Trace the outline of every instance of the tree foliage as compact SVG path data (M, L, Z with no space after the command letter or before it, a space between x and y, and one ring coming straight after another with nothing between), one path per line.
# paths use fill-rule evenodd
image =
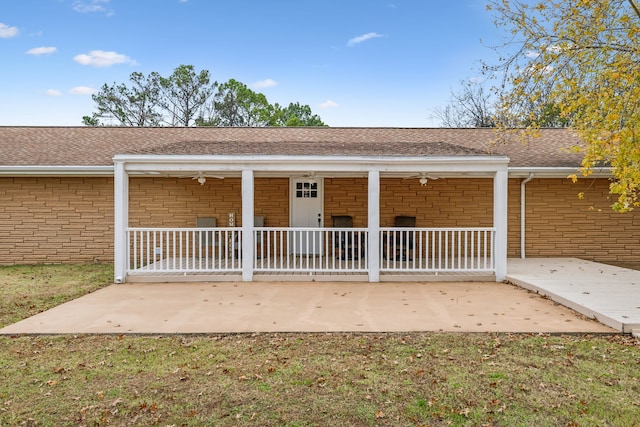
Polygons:
M167 78L159 77L160 106L167 112L170 119L169 124L173 126L189 126L195 123L196 118L201 114L201 110L213 94L217 83L210 84L210 74L208 70L203 70L197 73L192 65L181 65Z
M587 176L597 167L611 167L614 177L609 190L618 197L612 208L623 213L640 206L640 46L637 39L640 34L640 14L634 0L549 0L537 2L517 0L489 0L489 7L496 15L496 24L508 30L510 41L500 48L505 54L501 63L492 69L505 75L501 112L513 114L526 110L527 104L545 98L561 120L565 120L579 135L584 143L578 148L583 153L582 173ZM528 124L532 129L541 125L533 113Z
M147 77L137 71L130 75L131 88L124 84L103 85L100 91L92 96L98 110L90 116L83 116L83 124L90 126L95 126L105 119L113 121L122 126L160 126L162 116L157 110L160 105L158 82L159 77L158 73L152 73Z
M179 65L169 77L164 77L155 71L146 76L136 71L130 75L131 85L123 84L103 85L100 91L92 96L98 110L90 116L83 116L83 123L87 126L113 125L122 126L242 126L251 127L274 126L325 126L319 116L312 114L310 106L292 103L286 108L270 104L264 94L255 92L242 83L233 79L221 84L211 81L209 70L197 72L192 65Z
M313 114L310 107L307 105L302 105L298 103L291 103L286 107L281 107L277 102L274 106L274 113L271 125L276 126L327 126L318 115Z
M269 103L265 95L255 92L242 83L231 78L228 82L220 85L217 92L214 97L213 103L208 118L201 119L200 124L214 126L237 127L241 126L248 127L260 127L269 125L272 116L273 108Z

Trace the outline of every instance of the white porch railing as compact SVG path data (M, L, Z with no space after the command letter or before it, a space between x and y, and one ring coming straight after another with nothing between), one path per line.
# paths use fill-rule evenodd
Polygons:
M243 259L241 227L210 228L127 228L128 254L128 274L211 274L242 273L243 262L252 262L253 272L298 274L311 273L365 273L369 272L368 228L316 228L254 227L255 248L252 260ZM495 273L494 247L495 233L494 228L380 228L380 272L431 273Z
M261 227L255 229L256 250L254 256L254 271L259 272L316 273L345 272L368 272L367 244L368 232L366 228L315 228Z
M381 228L380 249L381 257L380 272L427 272L431 273L444 272L448 273L495 272L494 245L495 229L491 228Z
M242 267L240 256L241 238L240 228L214 228L127 228L128 251L128 273L193 273L241 271Z

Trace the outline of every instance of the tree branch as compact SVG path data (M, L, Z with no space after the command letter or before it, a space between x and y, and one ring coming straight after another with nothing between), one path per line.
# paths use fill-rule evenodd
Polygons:
M639 19L640 17L640 11L637 5L636 5L634 0L628 0L629 3L635 12L638 17Z

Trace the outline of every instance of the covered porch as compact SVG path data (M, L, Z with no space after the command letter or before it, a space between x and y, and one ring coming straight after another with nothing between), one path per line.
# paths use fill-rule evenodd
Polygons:
M225 281L296 280L333 281L492 280L503 281L506 273L507 221L507 158L499 156L381 157L321 156L115 155L115 282L150 281ZM190 188L191 200L209 199L207 209L194 210L191 221L158 221L153 211L157 193L164 193L165 215L172 216L171 199L175 189L163 184L176 182ZM467 195L468 183L483 182L475 191L483 194ZM139 181L153 183L143 190L130 187ZM482 215L477 215L478 197L483 205ZM188 212L191 201L180 207ZM439 187L428 194L429 186ZM441 207L433 210L433 202Z

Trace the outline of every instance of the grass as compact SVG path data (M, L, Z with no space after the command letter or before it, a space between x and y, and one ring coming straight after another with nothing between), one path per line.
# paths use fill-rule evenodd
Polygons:
M113 266L105 264L65 265L40 265L0 266L0 327L16 322L98 289L113 281Z
M0 338L0 425L113 426L127 425L190 426L214 425L305 426L332 425L373 426L544 426L639 425L640 397L640 342L628 335L565 335L429 333L389 334L316 333L312 334L249 334L181 336L72 335ZM2 290L19 289L20 301L35 301L42 287L55 294L52 288L63 285L73 276L77 288L92 289L90 277L109 277L108 269L100 273L92 266L37 266L37 274L28 274L30 267L0 268ZM4 297L0 303L3 313L8 309ZM21 306L22 316L33 311Z

